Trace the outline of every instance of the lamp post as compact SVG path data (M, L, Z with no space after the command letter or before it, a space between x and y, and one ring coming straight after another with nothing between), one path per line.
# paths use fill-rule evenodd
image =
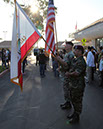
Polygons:
M6 37L7 31L3 31L4 35L4 40L6 40Z

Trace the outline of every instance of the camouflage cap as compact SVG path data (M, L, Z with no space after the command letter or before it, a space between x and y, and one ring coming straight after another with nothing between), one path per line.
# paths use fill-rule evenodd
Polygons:
M70 41L66 41L66 44L68 44L72 46L75 45Z
M84 53L84 49L83 46L79 45L75 45L74 48L75 49L81 50L82 52L83 53Z

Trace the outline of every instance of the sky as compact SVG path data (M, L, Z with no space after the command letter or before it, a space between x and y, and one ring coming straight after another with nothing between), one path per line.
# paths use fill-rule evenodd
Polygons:
M75 32L75 26L77 22L77 29L81 29L99 19L103 17L103 0L54 0L54 4L57 8L57 13L55 17L56 18L56 22L57 38L58 41L63 41L68 40L68 36L70 32L71 33ZM0 0L0 38L6 39L7 40L11 40L12 38L12 31L13 17L14 7L12 7L8 4L4 3L3 0ZM35 3L36 0L21 0L17 0L20 5L22 1L27 3L29 1L29 4L33 2Z

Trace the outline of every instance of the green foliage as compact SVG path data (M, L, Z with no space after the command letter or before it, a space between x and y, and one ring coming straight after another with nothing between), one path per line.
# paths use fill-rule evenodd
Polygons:
M47 13L46 14L47 10L48 2L45 0L37 0L38 4L39 11L36 13L31 12L30 7L31 9L31 5L30 5L25 6L24 4L23 9L34 24L36 27L37 28L40 30L42 31L40 32L44 32L44 24L43 23L46 17ZM12 4L11 0L2 0L7 3L11 3Z
M23 8L26 13L31 20L33 22L36 27L37 28L41 28L42 33L44 31L43 18L40 12L41 11L39 11L35 13L31 12L30 8L32 7L30 6L26 6Z
M47 14L48 2L45 0L37 0L39 5L39 7L41 11L43 19L46 19Z
M41 32L44 32L44 22L47 16L48 1L49 0L37 0L38 5L37 5L39 9L37 13L35 13L31 12L30 7L31 9L31 5L26 6L24 5L23 4L23 9L34 24ZM5 2L13 4L14 3L10 1L12 0L2 0ZM57 8L54 9L57 10Z
M5 0L3 1L9 3L11 1L9 0Z
M4 71L5 70L7 69L4 67L3 66L3 69L1 65L0 68L0 73Z

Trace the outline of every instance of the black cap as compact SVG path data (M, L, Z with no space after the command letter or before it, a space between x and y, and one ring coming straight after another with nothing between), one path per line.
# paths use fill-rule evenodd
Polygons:
M81 50L83 55L84 52L84 50L83 46L79 45L75 45L74 48L75 49Z
M69 44L73 46L74 44L70 41L66 41L66 44Z
M91 49L94 49L93 45L92 47L91 45Z

